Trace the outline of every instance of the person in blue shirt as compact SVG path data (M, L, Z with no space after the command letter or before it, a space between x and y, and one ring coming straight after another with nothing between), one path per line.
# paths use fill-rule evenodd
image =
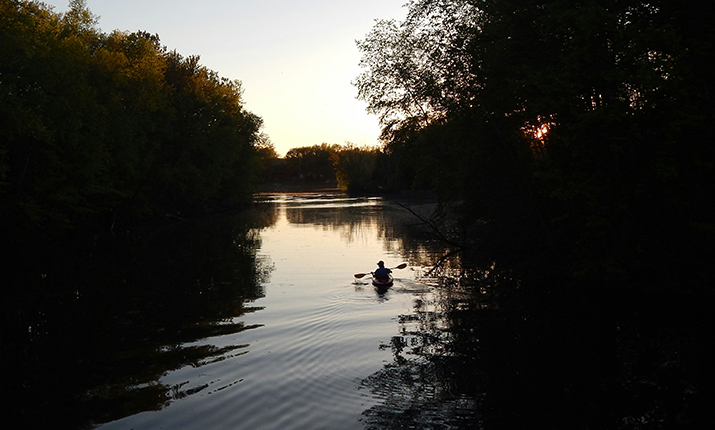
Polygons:
M392 273L392 270L384 267L384 262L382 261L377 262L378 268L373 273L375 278L382 281L387 280L389 277L390 273Z

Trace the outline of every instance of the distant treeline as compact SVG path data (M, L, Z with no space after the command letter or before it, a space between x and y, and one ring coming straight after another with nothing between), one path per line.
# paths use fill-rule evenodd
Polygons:
M443 202L462 202L463 227L489 226L473 235L478 238L497 232L493 243L547 258L554 268L564 265L571 274L594 280L618 279L660 286L682 284L687 277L690 286L709 285L715 230L713 125L715 121L715 90L712 76L715 65L715 9L700 0L553 1L412 0L405 21L381 20L359 44L364 72L353 81L361 98L382 121L393 188L435 188Z
M352 194L361 193L371 193L390 190L390 171L384 166L388 158L384 151L378 147L359 147L349 142L343 145L322 143L310 146L291 148L283 159L264 157L266 167L264 169L262 179L268 187L272 183L310 184L314 187L320 185L332 187L336 186Z
M159 36L143 32L105 34L95 28L97 19L87 8L84 0L71 1L68 13L56 14L39 2L0 0L0 223L3 235L24 237L32 233L55 233L87 223L100 223L108 229L136 216L173 215L210 211L246 202L261 165L261 155L274 154L269 141L259 132L263 120L243 108L241 83L223 78L200 64L198 56L185 57L160 45Z

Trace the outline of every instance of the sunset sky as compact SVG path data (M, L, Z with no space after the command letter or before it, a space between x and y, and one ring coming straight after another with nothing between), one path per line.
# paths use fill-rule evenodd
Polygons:
M365 112L365 103L355 99L358 90L349 83L362 71L358 66L360 55L354 40L363 38L372 28L375 19L404 19L406 0L216 0L88 0L87 5L94 14L100 16L98 27L106 33L116 29L131 32L140 30L159 35L162 44L184 56L200 55L202 64L225 78L242 80L244 90L245 108L263 118L264 128L281 156L291 148L324 143L353 143L359 145L376 145L380 129L377 118ZM58 12L67 11L68 0L44 1Z

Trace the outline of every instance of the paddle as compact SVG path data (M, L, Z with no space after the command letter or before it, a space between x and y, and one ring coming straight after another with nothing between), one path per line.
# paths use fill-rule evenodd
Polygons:
M369 272L367 273L358 273L354 275L354 277L359 279L367 275L373 274L371 273L373 272ZM403 263L389 270L400 269L405 269L403 268L407 267L407 263Z

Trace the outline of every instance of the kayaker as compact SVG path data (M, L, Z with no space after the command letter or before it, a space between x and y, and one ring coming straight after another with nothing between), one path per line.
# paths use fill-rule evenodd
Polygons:
M384 267L384 262L382 261L377 262L378 268L373 273L374 277L379 280L387 280L389 277L390 273L392 273L392 270Z

